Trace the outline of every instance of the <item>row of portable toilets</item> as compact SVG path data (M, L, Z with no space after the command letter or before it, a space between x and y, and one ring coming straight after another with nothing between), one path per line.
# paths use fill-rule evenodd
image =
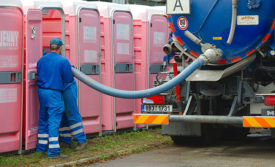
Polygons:
M109 3L97 2L71 1L66 0L62 1L21 0L0 0L0 124L0 153L20 150L29 150L35 148L37 139L39 107L36 82L36 64L43 52L48 50L50 40L55 37L62 38L65 43L63 54L70 60L71 64L80 69L83 73L107 86L125 90L140 90L152 87L156 74L162 70L162 61L164 54L161 49L168 39L168 21L163 7L151 7L135 5L121 5ZM119 129L134 128L133 119L133 112L141 113L140 100L133 100L117 98L102 94L78 82L78 98L79 110L82 115L85 133L90 134L100 134L104 132L115 132Z

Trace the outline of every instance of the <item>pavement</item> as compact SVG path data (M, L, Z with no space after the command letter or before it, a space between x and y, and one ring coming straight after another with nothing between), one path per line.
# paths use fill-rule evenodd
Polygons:
M138 154L134 154L123 158L109 161L102 163L93 164L88 167L275 167L275 141L270 138L252 138L242 141L229 141L223 142L215 146L201 146L197 145L189 146L178 146L174 145L170 146L157 150L142 153Z

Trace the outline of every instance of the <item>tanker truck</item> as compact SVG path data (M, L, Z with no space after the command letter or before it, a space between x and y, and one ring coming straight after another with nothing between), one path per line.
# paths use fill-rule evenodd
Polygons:
M259 127L270 128L274 127L275 119L274 104L275 106L275 88L274 84L275 74L275 50L274 34L275 14L274 9L275 5L275 1L269 0L264 1L258 0L237 1L219 0L210 0L206 1L194 0L171 0L167 2L167 12L171 30L174 36L174 41L164 47L164 51L168 54L174 53L176 62L173 69L172 75L176 76L178 70L180 71L204 54L210 54L207 52L218 50L220 54L218 59L200 67L175 88L158 96L144 98L142 108L143 114L137 116L135 120L139 123L144 122L151 124L155 120L152 118L159 114L168 121L161 122L168 125L162 125L162 134L171 136L175 144L182 144L188 139L194 139L194 137L201 137L207 140L212 140L223 135L241 137L246 136L250 127ZM164 80L156 82L156 86L168 82L170 77Z
M173 35L169 43L162 49L168 54L173 54L175 62L172 69L159 75L168 75L164 80L156 79L154 88L138 91L129 91L119 90L102 85L88 78L83 74L73 68L74 75L89 86L106 94L123 98L142 98L142 113L134 115L134 123L139 124L155 124L162 125L162 133L171 137L176 144L180 144L193 137L201 137L212 140L213 136L218 136L224 132L232 136L246 136L249 128L254 127L270 128L272 132L275 125L275 43L274 36L275 14L274 10L275 6L275 0L209 0L205 1L199 0L168 0L166 6L169 25Z

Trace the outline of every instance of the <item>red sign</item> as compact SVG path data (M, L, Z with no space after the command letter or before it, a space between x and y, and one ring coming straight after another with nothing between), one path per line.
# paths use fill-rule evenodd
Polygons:
M188 21L186 17L181 16L180 18L179 16L177 23L178 27L182 30L186 30L188 27Z

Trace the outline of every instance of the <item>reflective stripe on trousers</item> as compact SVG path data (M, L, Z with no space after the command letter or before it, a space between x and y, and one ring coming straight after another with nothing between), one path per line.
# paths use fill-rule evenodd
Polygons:
M69 133L73 135L76 139L78 143L81 143L86 142L86 136L84 132L81 115L80 114L78 110L77 101L77 86L75 80L71 83L69 83L65 85L65 89L63 93L63 96L65 104L65 112L63 117L62 120L60 128L62 130L64 130L60 136L61 141L68 143L66 144L71 144L71 137L69 137ZM66 130L69 126L70 130Z
M64 108L65 110L62 94L60 91L46 89L42 89L38 88L38 93L40 105L39 119L38 126L38 136L37 149L36 147L37 152L43 152L47 150L48 148L48 156L51 157L56 156L60 154L60 148L58 139L59 135L59 132L58 132L61 121L63 114ZM47 139L48 143L46 144L45 145Z

